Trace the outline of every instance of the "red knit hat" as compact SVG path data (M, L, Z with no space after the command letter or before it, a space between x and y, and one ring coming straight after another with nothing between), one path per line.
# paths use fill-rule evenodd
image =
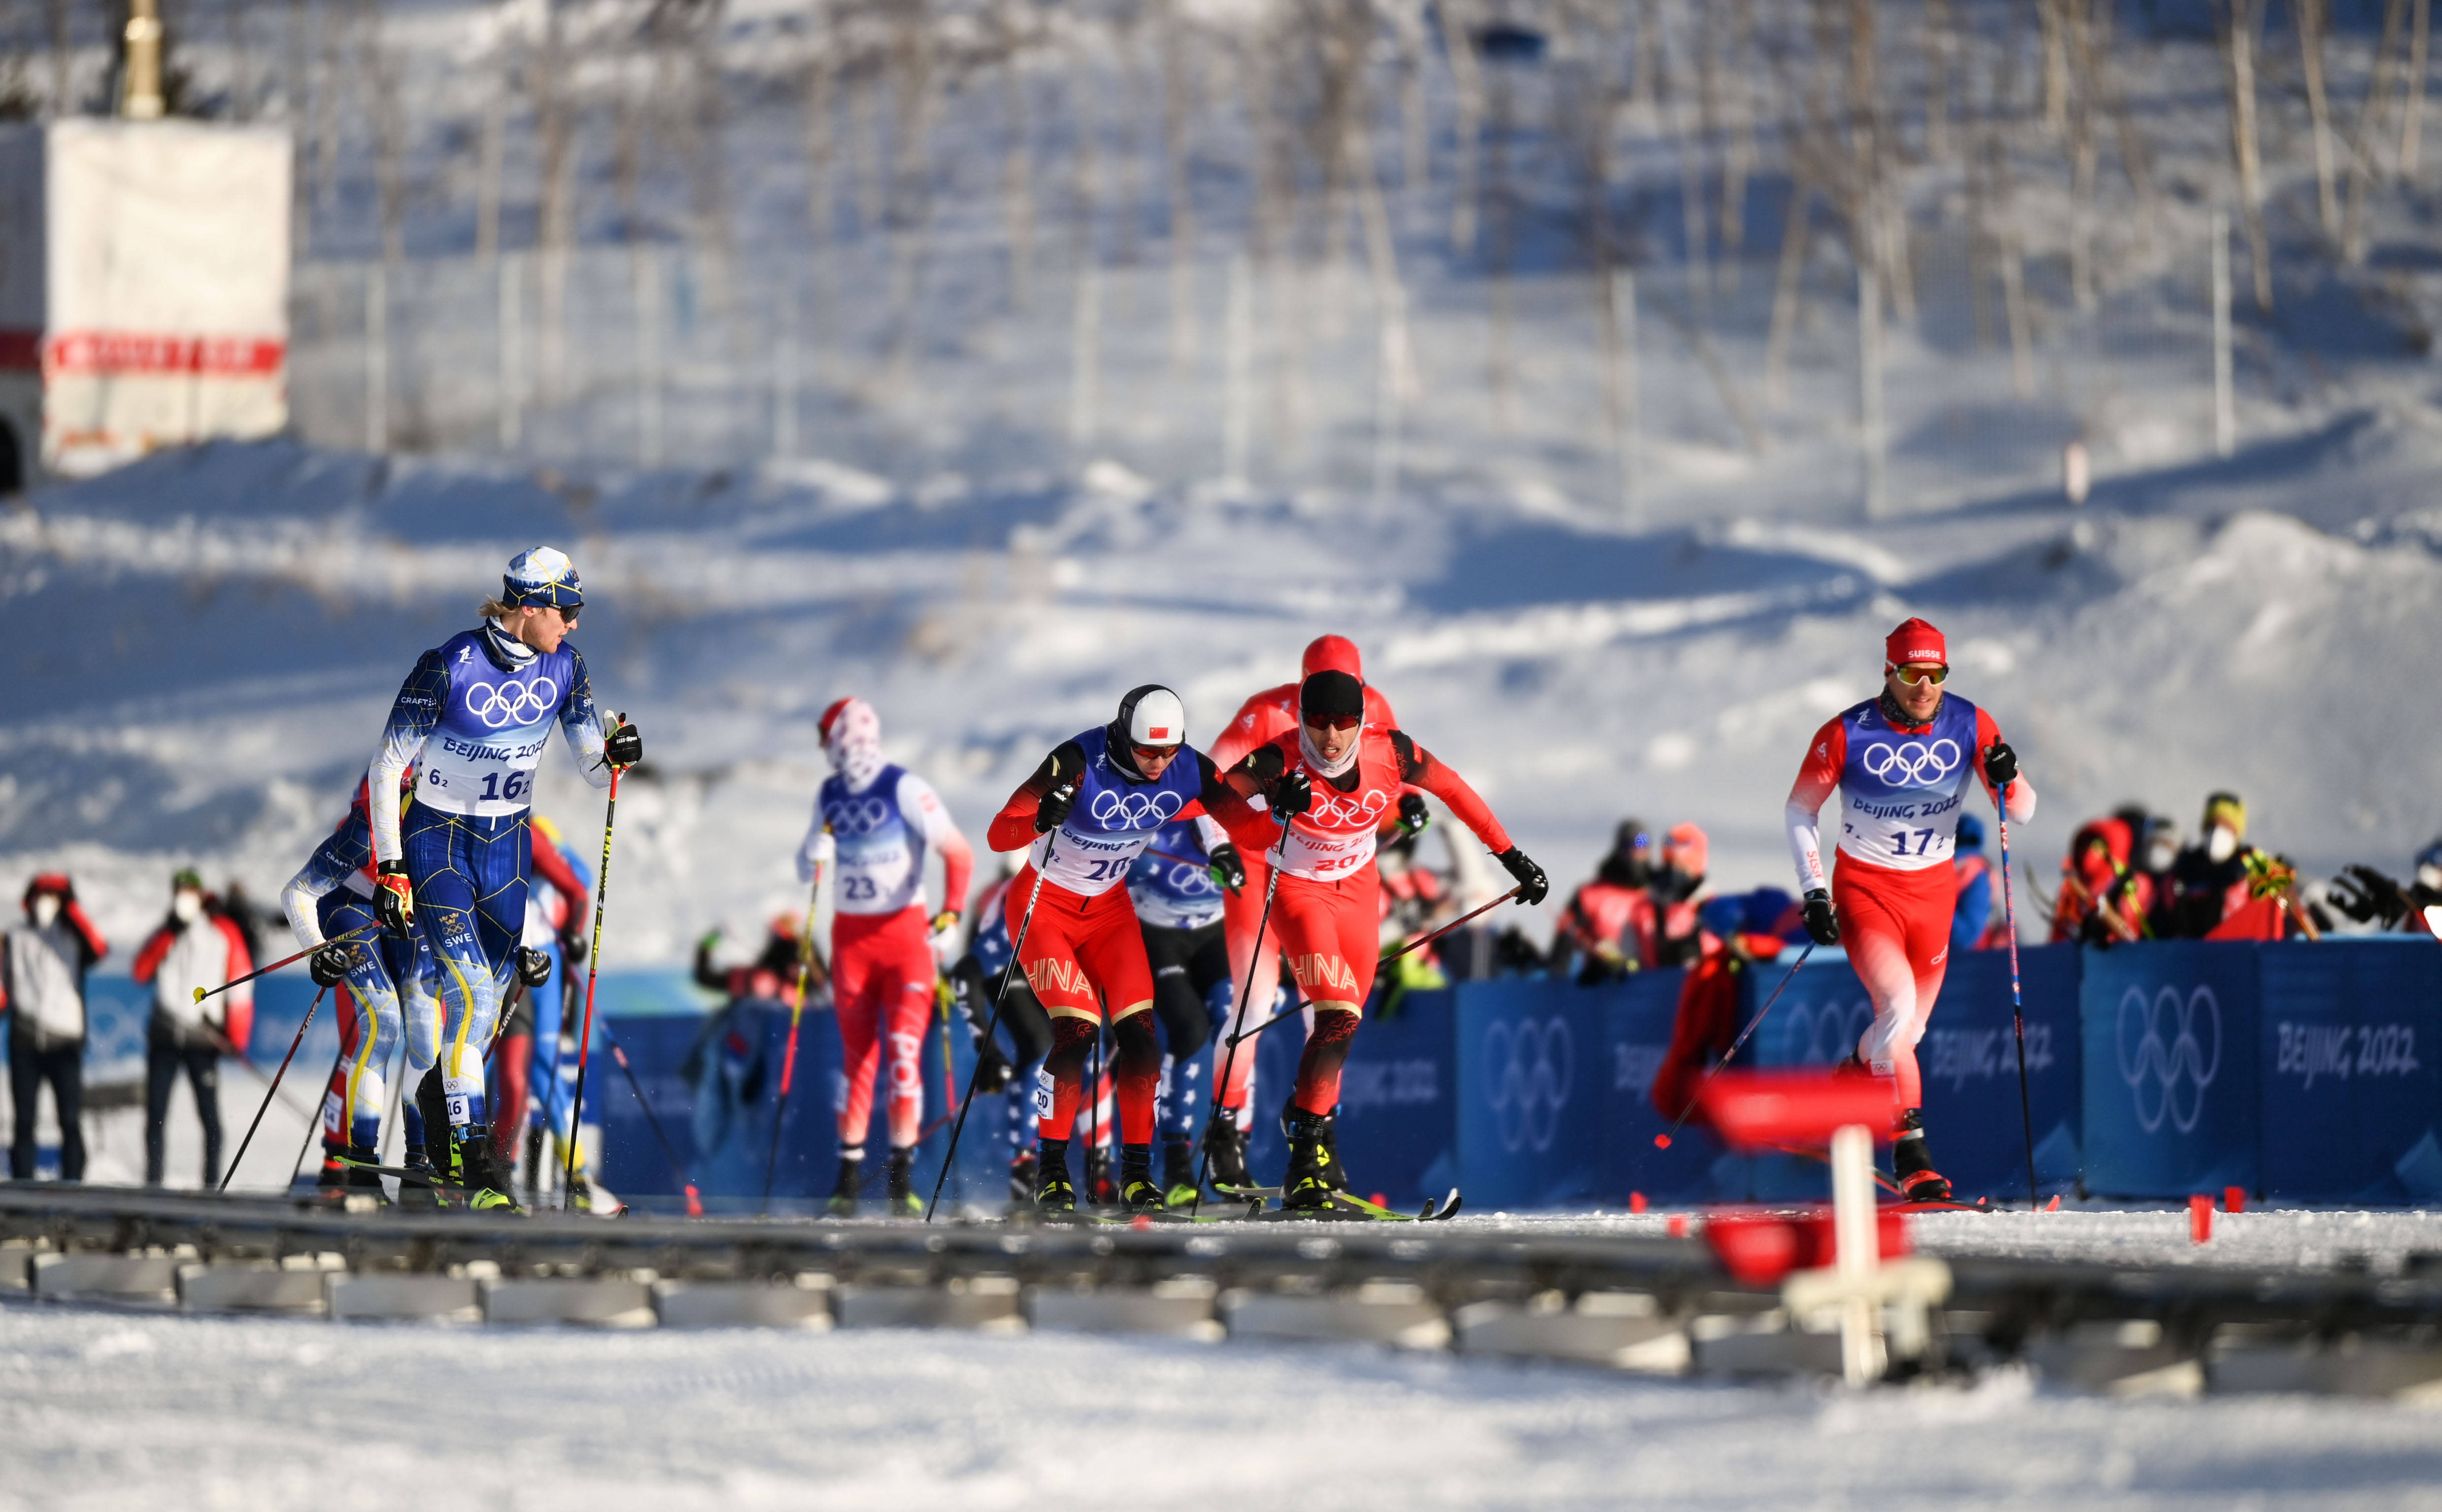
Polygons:
M1913 617L1895 628L1886 639L1886 664L1892 668L1916 663L1947 665L1946 642L1941 632L1927 621Z
M1327 670L1343 672L1362 682L1363 676L1359 652L1352 641L1336 634L1326 634L1312 641L1304 650L1302 660L1301 679Z

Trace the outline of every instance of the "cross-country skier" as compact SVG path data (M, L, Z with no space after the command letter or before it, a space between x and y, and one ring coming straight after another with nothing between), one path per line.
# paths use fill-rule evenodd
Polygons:
M385 1075L409 1016L437 1022L437 1010L427 976L429 958L420 940L382 929L377 908L369 802L370 779L360 781L348 811L282 890L281 903L301 947L316 950L307 966L318 986L334 988L343 1060L326 1093L322 1117L323 1188L381 1192L379 1176L366 1168L377 1159L377 1140L389 1095ZM404 1105L410 1165L428 1166L421 1115L410 1099ZM407 1069L409 1085L429 1069L435 1034L424 1036L421 1063L411 1041ZM404 1183L401 1201L430 1206L430 1188ZM397 789L402 806L412 794L411 772Z
M1268 853L1249 847L1241 855L1248 882L1224 899L1224 929L1232 981L1250 983L1213 1047L1214 1112L1207 1130L1212 1179L1221 1186L1248 1186L1254 1181L1246 1165L1256 1057L1245 1051L1230 1057L1226 1037L1272 1013L1279 990L1280 951L1270 941L1258 960L1253 950L1268 877ZM1303 652L1300 681L1270 687L1246 700L1209 753L1216 767L1227 772L1253 751L1298 728L1297 697L1303 679L1322 670L1338 670L1362 681L1361 654L1352 641L1334 633L1312 640ZM1398 726L1389 700L1369 683L1364 688L1367 723L1388 730ZM1420 795L1403 794L1397 816L1412 829L1423 828L1426 808Z
M574 1114L574 1056L561 1048L570 988L587 949L584 933L592 884L592 869L546 815L530 815L532 868L519 969L521 986L492 1055L496 1092L494 1147L504 1166L513 1172L519 1156L518 1141L531 1121L535 1129L528 1181L539 1191L545 1164L564 1170L567 1140L580 1137L568 1126Z
M838 1113L840 1166L829 1210L842 1215L855 1211L877 1072L886 1066L889 1140L887 1204L893 1214L920 1215L924 1206L912 1188L912 1162L922 1121L921 1049L937 987L935 942L950 938L963 911L973 862L972 849L929 783L883 758L878 716L868 702L851 696L829 704L817 724L823 746L835 770L819 790L814 817L797 856L800 882L812 883L818 865L832 865L835 875L831 978L835 1013L843 1044L846 1092ZM944 902L938 915L927 910L922 872L929 848L942 857Z
M1112 1032L1121 1146L1121 1204L1133 1210L1157 1210L1165 1200L1151 1170L1156 1088L1162 1059L1151 1011L1155 990L1141 933L1123 881L1162 825L1208 811L1232 832L1264 823L1207 757L1186 743L1184 705L1171 688L1146 683L1126 694L1112 723L1083 732L1053 750L995 814L987 838L996 851L1031 846L1028 867L1007 891L1005 904L1027 980L1053 1019L1053 1045L1036 1082L1040 1163L1036 1199L1042 1209L1069 1211L1077 1204L1066 1154L1087 1061L1107 1011ZM1023 920L1038 875L1043 880L1030 928Z
M1265 792L1275 821L1285 817L1288 829L1271 922L1299 987L1316 1009L1284 1125L1291 1149L1282 1205L1289 1210L1327 1208L1339 1186L1326 1139L1345 1057L1376 975L1382 902L1375 859L1378 827L1401 810L1403 790L1413 787L1434 795L1489 848L1518 884L1517 902L1531 907L1549 892L1545 874L1510 839L1488 807L1463 778L1401 731L1371 724L1362 683L1349 672L1327 668L1306 676L1298 692L1298 727L1257 748L1230 772L1230 782ZM1268 821L1244 836L1250 843L1274 827Z
M1013 877L1005 876L986 888L974 902L969 949L945 974L948 989L969 1022L978 1065L975 1079L977 1095L1000 1090L1006 1096L1011 1161L1009 1177L1012 1203L1031 1204L1034 1199L1038 1168L1034 1128L1030 1120L1034 1075L1052 1045L1051 1020L1020 974L1012 980L1003 981L1013 966L1010 928L1003 900ZM998 1024L1015 1048L1014 1057L1000 1047L997 1034L993 1032L994 1001L999 1004Z
M1823 945L1846 942L1851 965L1871 997L1875 1012L1848 1065L1892 1082L1898 1112L1893 1161L1903 1193L1911 1200L1948 1200L1952 1189L1928 1159L1922 1118L1922 1087L1916 1052L1947 968L1956 889L1952 861L1956 830L1969 787L1979 779L2001 792L2005 817L2024 823L2033 816L2036 797L1991 716L1943 689L1949 670L1944 637L1927 621L1910 617L1886 637L1884 691L1845 711L1816 732L1787 803L1786 820L1811 938ZM1843 795L1837 863L1827 885L1818 828L1818 812L1836 786Z
M378 905L386 925L400 935L417 931L431 954L443 1012L435 1048L436 1068L416 1090L424 1108L428 1154L441 1180L468 1189L471 1208L510 1207L509 1180L490 1142L483 1063L523 930L531 841L527 820L535 771L556 721L583 777L597 788L642 758L642 736L629 722L604 729L581 655L564 641L583 606L580 579L568 556L553 548L536 546L510 561L500 596L480 606L484 623L423 654L397 695L370 778L372 792L391 792L410 764L420 768L414 800L403 821L385 802L372 810Z
M1173 1206L1186 1205L1195 1197L1194 1132L1201 1050L1212 1035L1215 1013L1227 1017L1232 987L1222 920L1224 897L1243 887L1246 867L1219 824L1208 816L1165 824L1126 876L1153 974L1156 1015L1163 1035L1165 1052L1157 1104L1166 1201Z

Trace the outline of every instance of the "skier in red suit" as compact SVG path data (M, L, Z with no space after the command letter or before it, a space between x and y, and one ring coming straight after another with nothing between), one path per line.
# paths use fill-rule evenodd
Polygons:
M1956 890L1953 862L1957 828L1969 788L1978 782L2002 794L2005 817L2024 823L2033 816L2036 797L1991 716L1943 689L1949 670L1944 637L1932 624L1911 617L1886 639L1883 692L1846 711L1817 730L1790 795L1785 815L1810 936L1820 945L1847 942L1851 964L1871 997L1876 1013L1846 1066L1890 1081L1896 1101L1895 1168L1903 1193L1912 1201L1949 1200L1951 1186L1929 1162L1922 1119L1922 1085L1916 1053L1946 971ZM1827 885L1818 829L1818 813L1835 787L1842 792L1837 865Z

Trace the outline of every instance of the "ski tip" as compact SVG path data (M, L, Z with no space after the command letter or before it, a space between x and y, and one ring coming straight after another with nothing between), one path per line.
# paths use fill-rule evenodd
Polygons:
M1458 1188L1453 1188L1443 1200L1442 1205L1432 1213L1433 1221L1448 1220L1458 1213L1463 1204L1463 1198Z

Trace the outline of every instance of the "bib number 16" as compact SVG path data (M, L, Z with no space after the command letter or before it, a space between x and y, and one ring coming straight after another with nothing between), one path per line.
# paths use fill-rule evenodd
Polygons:
M513 803L523 801L531 791L532 773L514 771L506 774L496 772L486 774L480 797L483 801L503 801Z

